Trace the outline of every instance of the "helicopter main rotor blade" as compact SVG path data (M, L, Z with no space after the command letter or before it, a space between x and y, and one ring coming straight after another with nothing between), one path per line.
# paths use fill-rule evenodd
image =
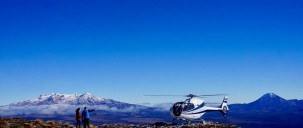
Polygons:
M143 95L146 96L186 96L184 95Z
M219 94L205 95L199 95L190 94L186 95L143 95L146 96L172 96L181 97L179 96L184 97L198 97L203 98L211 96L217 96L228 95L226 94Z
M210 95L196 95L199 96L217 96L228 95L226 94L214 94Z

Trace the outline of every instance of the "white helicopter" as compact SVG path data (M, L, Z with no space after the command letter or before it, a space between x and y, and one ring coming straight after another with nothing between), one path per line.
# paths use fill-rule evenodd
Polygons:
M180 119L185 120L189 122L193 120L199 119L207 112L214 111L218 111L222 113L225 118L229 109L227 103L228 97L224 94L206 95L196 95L190 94L185 96L189 98L184 101L175 103L170 109L170 113L173 118L173 122L175 119L180 120ZM220 106L218 107L214 107L206 106L206 103L199 97L212 96L219 96L221 95L225 95L223 100ZM148 95L151 96L180 96L178 95Z

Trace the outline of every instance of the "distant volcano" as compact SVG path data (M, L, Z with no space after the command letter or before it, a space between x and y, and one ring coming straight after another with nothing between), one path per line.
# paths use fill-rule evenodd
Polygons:
M273 93L267 93L265 94L261 97L255 101L248 104L250 107L255 108L268 108L273 107L271 108L277 107L286 106L291 104L291 102Z

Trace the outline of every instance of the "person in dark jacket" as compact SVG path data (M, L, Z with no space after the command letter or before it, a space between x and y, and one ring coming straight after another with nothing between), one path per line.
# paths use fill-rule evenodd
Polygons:
M88 112L92 112L96 110L95 109L89 110L87 110L87 107L84 107L84 110L82 112L83 128L87 128L85 127L89 128L90 124L89 123L90 113Z
M80 128L81 124L80 120L81 122L80 109L81 108L77 108L76 111L76 119L75 117L76 121L76 128Z

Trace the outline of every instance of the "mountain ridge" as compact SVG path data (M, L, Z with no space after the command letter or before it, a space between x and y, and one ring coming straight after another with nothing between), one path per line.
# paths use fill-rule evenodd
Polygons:
M101 98L94 95L88 92L85 93L80 95L81 94L68 94L58 93L54 93L43 95L41 95L37 98L30 100L23 101L15 103L9 104L9 106L16 106L14 107L23 106L31 106L48 105L59 104L78 105L104 105L115 106L115 105L119 106L123 105L127 106L131 106L132 104L116 101L112 99Z

